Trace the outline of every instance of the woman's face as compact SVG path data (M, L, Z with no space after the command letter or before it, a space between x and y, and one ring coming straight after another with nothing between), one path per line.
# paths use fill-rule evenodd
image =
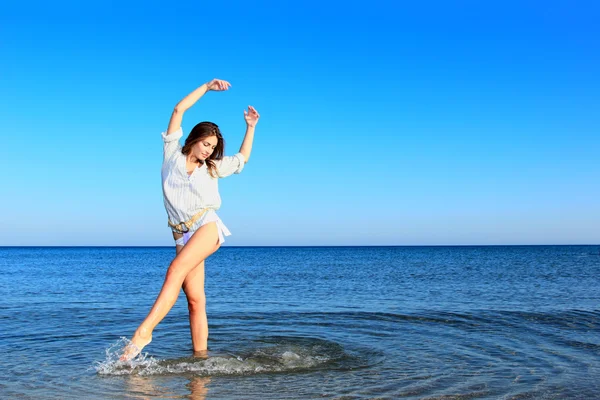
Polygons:
M195 157L199 160L203 161L209 158L218 143L218 138L215 136L211 136L202 139L193 146L192 150Z

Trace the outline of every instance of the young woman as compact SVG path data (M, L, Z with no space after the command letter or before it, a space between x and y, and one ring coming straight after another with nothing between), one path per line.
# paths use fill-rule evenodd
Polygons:
M193 128L182 147L178 141L182 136L181 122L184 112L209 91L226 91L231 86L228 81L214 79L195 90L178 103L173 111L167 131L162 134L164 142L164 152L162 175L164 201L176 246L176 256L168 268L163 286L149 314L134 333L131 343L126 346L120 360L124 361L131 360L151 341L154 328L166 315L175 303L182 287L187 297L192 341L195 353L207 350L208 329L205 305L204 280L204 260L218 249L230 233L215 212L222 205L218 190L218 179L236 173L240 173L250 156L255 128L260 116L252 106L243 112L247 127L239 153L233 156L224 156L225 143L218 126L211 122L201 122Z

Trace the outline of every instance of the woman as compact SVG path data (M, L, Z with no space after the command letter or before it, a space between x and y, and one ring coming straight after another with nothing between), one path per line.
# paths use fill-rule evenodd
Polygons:
M234 156L223 156L225 143L217 125L211 122L201 122L193 128L182 147L178 142L182 135L181 123L184 112L192 106L208 91L226 91L231 86L228 81L214 79L195 90L178 103L172 114L167 131L162 134L164 141L164 152L162 175L164 202L176 245L176 256L169 266L162 289L148 315L135 332L131 341L125 348L120 360L127 361L135 357L151 341L154 328L166 315L175 303L182 286L187 298L193 347L195 352L201 352L207 349L208 330L205 306L204 279L204 260L218 249L230 233L215 212L222 205L218 190L218 179L236 173L240 173L250 156L256 124L260 116L252 106L243 112L247 126L245 136L239 152Z

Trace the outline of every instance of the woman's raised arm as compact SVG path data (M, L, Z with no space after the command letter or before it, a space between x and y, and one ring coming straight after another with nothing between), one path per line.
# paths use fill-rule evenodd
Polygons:
M189 94L176 105L172 113L167 131L167 135L177 131L180 128L184 112L193 106L203 95L209 91L226 91L231 85L229 82L218 79L214 79L209 82L202 85Z
M245 158L246 162L248 162L252 148L254 136L255 128L260 116L254 107L248 105L248 111L244 110L244 116L247 126L245 136L239 152L243 154Z

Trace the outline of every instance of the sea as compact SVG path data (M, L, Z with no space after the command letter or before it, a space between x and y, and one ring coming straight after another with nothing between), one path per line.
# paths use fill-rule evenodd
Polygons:
M175 254L174 247L0 247L0 399L460 399L600 399L600 245L581 246L240 247L223 247L206 260L206 290L209 331L208 354L199 357L192 352L186 299L183 292L167 317L155 328L152 341L136 359L127 363L117 361L121 350L152 306Z

